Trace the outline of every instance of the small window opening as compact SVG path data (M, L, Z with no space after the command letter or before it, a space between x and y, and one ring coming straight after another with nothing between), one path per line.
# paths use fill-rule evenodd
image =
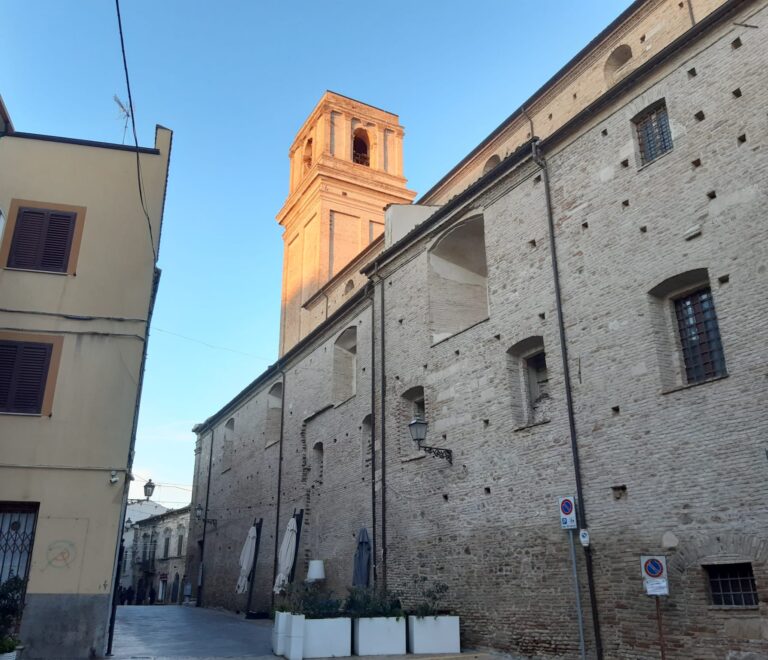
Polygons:
M633 119L636 129L642 165L649 163L673 148L672 136L665 102L662 100L645 109Z
M526 359L526 365L528 373L529 383L529 394L531 407L536 409L540 404L543 399L549 398L548 372L546 362L545 354L543 351Z
M356 389L357 345L357 327L349 327L341 333L334 344L333 359L333 398L335 403L340 403L355 395Z
M716 312L710 287L708 286L675 300L674 305L687 382L696 383L726 375L725 361Z
M748 562L741 563L708 565L704 566L708 578L711 604L718 606L743 607L757 607L759 602L753 571L752 564Z
M303 163L304 171L307 172L311 168L313 161L312 155L313 147L313 141L310 137L305 144L303 155Z
M311 469L313 480L317 483L322 483L323 479L324 461L324 449L322 441L314 444L312 451L312 460Z
M507 351L509 380L513 407L513 416L517 426L523 426L547 421L549 405L549 377L543 340L541 336L533 336L519 342Z
M740 38L738 37L732 41L731 45L733 49L737 49L741 47L742 46L742 42Z
M357 128L353 135L353 161L354 163L366 166L370 166L370 155L369 150L370 144L367 132L363 129Z
M484 165L482 173L484 175L493 170L496 166L500 164L501 160L499 156L495 154L489 158Z
M739 98L742 96L742 92L740 88L737 88L732 91L733 98Z
M608 85L615 83L622 76L622 70L632 57L632 50L630 46L626 44L622 44L612 51L606 61L604 72L605 80Z

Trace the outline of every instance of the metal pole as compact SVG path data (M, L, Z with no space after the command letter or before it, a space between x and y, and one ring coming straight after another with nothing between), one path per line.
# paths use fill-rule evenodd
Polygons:
M658 628L660 649L660 654L661 660L666 660L666 653L665 642L663 633L662 616L660 604L660 600L659 596L655 596L655 602Z
M583 615L581 603L580 592L577 569L577 562L574 538L574 529L568 529L568 534L572 567L573 579L576 603L576 609L579 633L579 647L581 660L586 660L584 625Z

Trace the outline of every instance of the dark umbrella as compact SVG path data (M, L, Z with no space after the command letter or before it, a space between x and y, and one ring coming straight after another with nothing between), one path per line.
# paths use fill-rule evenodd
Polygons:
M354 559L353 582L353 586L367 587L369 583L369 571L371 555L370 543L368 533L366 528L361 528L358 534L357 543L357 547Z

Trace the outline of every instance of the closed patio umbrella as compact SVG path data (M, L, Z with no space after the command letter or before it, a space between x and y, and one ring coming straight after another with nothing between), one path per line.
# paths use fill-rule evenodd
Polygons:
M369 581L371 551L368 533L366 528L361 528L358 534L357 543L357 547L354 558L353 581L353 586L368 587Z
M278 554L278 570L273 591L278 594L288 582L294 560L296 545L297 527L295 519L293 516L288 523Z
M236 587L236 593L241 594L246 593L248 586L249 578L253 565L256 544L257 532L256 527L252 526L249 530L239 558L240 571Z

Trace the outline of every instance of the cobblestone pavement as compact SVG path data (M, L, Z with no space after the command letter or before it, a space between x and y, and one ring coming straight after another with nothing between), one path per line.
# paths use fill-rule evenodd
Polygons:
M246 620L241 616L229 613L201 608L178 606L119 606L117 613L112 657L121 660L164 660L188 658L212 660L220 658L247 660L262 658L276 659L271 653L271 620Z

